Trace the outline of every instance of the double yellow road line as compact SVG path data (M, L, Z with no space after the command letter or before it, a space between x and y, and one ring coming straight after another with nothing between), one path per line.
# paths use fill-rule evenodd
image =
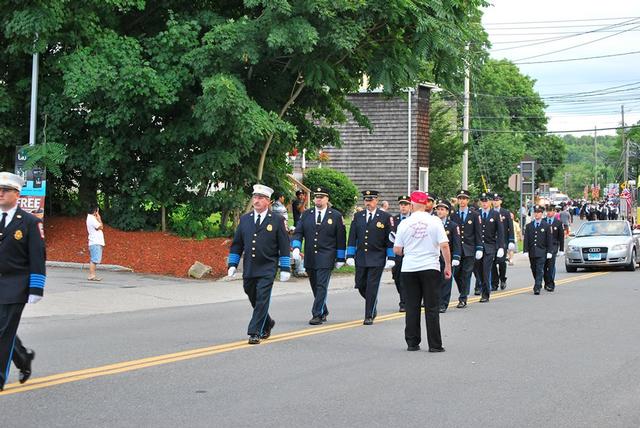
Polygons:
M253 347L244 340L224 344L134 360L91 368L68 372L32 379L26 384L13 383L5 386L4 392L0 392L0 397L7 395L59 385L93 378L121 373L182 361ZM274 335L269 339L263 342L260 346L331 332L362 326L362 320L355 320L336 324L332 324ZM607 272L599 272L570 277L556 281L556 285L561 285L583 280L607 274ZM492 293L491 300L494 300L531 292L531 287ZM405 313L393 313L376 317L376 323L404 318ZM480 297L475 297L468 300L469 304L478 302ZM449 307L455 307L458 302L451 302Z

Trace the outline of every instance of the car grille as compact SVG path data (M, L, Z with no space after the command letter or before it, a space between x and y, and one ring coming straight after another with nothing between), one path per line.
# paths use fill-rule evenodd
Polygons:
M584 247L583 249L582 247L582 252L583 260L585 261L589 261L593 263L602 262L606 261L607 257L608 249L607 247ZM600 260L598 261L588 260L589 254L600 254L601 256Z

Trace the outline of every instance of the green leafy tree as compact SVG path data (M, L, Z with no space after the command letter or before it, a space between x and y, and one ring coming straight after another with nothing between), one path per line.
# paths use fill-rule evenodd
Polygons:
M307 170L304 177L303 184L313 191L316 187L322 187L326 188L330 195L330 202L334 208L341 212L346 217L350 217L357 202L358 192L357 188L349 178L343 173L330 168L315 168Z

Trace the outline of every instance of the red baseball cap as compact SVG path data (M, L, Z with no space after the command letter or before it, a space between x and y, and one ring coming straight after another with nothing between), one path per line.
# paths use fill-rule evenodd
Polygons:
M415 191L411 193L411 201L418 204L426 205L428 200L428 194L424 192L420 191Z

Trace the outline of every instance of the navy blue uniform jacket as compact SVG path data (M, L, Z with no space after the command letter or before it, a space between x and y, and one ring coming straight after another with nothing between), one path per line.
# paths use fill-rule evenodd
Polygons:
M526 225L525 229L523 251L528 252L530 258L546 257L546 254L552 252L552 241L551 226L546 221L541 220L540 225L537 229L535 226L535 220Z
M394 259L393 244L389 239L389 235L394 229L394 221L392 216L387 212L377 209L375 215L367 226L367 220L368 212L366 209L355 214L352 222L350 228L346 258L354 257L356 266L363 267L384 267L388 258Z
M514 229L513 222L510 211L506 209L501 207L499 211L500 216L503 223L504 230L505 248L507 248L509 243L515 243L515 234Z
M346 235L346 231L342 215L339 211L328 207L323 218L321 225L316 225L317 215L316 209L312 208L303 212L297 225L293 236L292 247L302 249L302 242L304 239L304 264L305 268L316 269L332 269L336 261L345 262Z
M241 217L233 239L228 260L228 266L237 267L241 256L244 251L243 278L268 277L275 277L277 266L283 271L290 271L290 248L287 228L284 217L267 210L267 216L257 228L255 224L252 210Z
M447 217L444 223L445 232L449 241L451 260L460 260L461 256L461 240L459 232L459 227L456 222L452 221L450 217Z
M554 218L550 226L551 232L551 248L550 252L556 255L558 251L564 251L564 228L562 222ZM548 224L547 217L542 221L546 224Z
M496 210L490 209L488 212L488 219L482 219L482 210L478 210L479 220L481 225L482 245L483 245L485 254L496 254L498 249L505 247L504 228L500 215Z
M0 304L27 303L29 294L43 296L46 277L45 263L46 257L43 227L41 220L18 207L12 220L6 227L0 239Z
M460 235L462 247L462 255L466 257L475 256L475 251L483 251L482 240L482 231L478 213L469 208L469 210L464 222L459 215L459 211L456 211L450 216L451 220L458 224L460 228Z

